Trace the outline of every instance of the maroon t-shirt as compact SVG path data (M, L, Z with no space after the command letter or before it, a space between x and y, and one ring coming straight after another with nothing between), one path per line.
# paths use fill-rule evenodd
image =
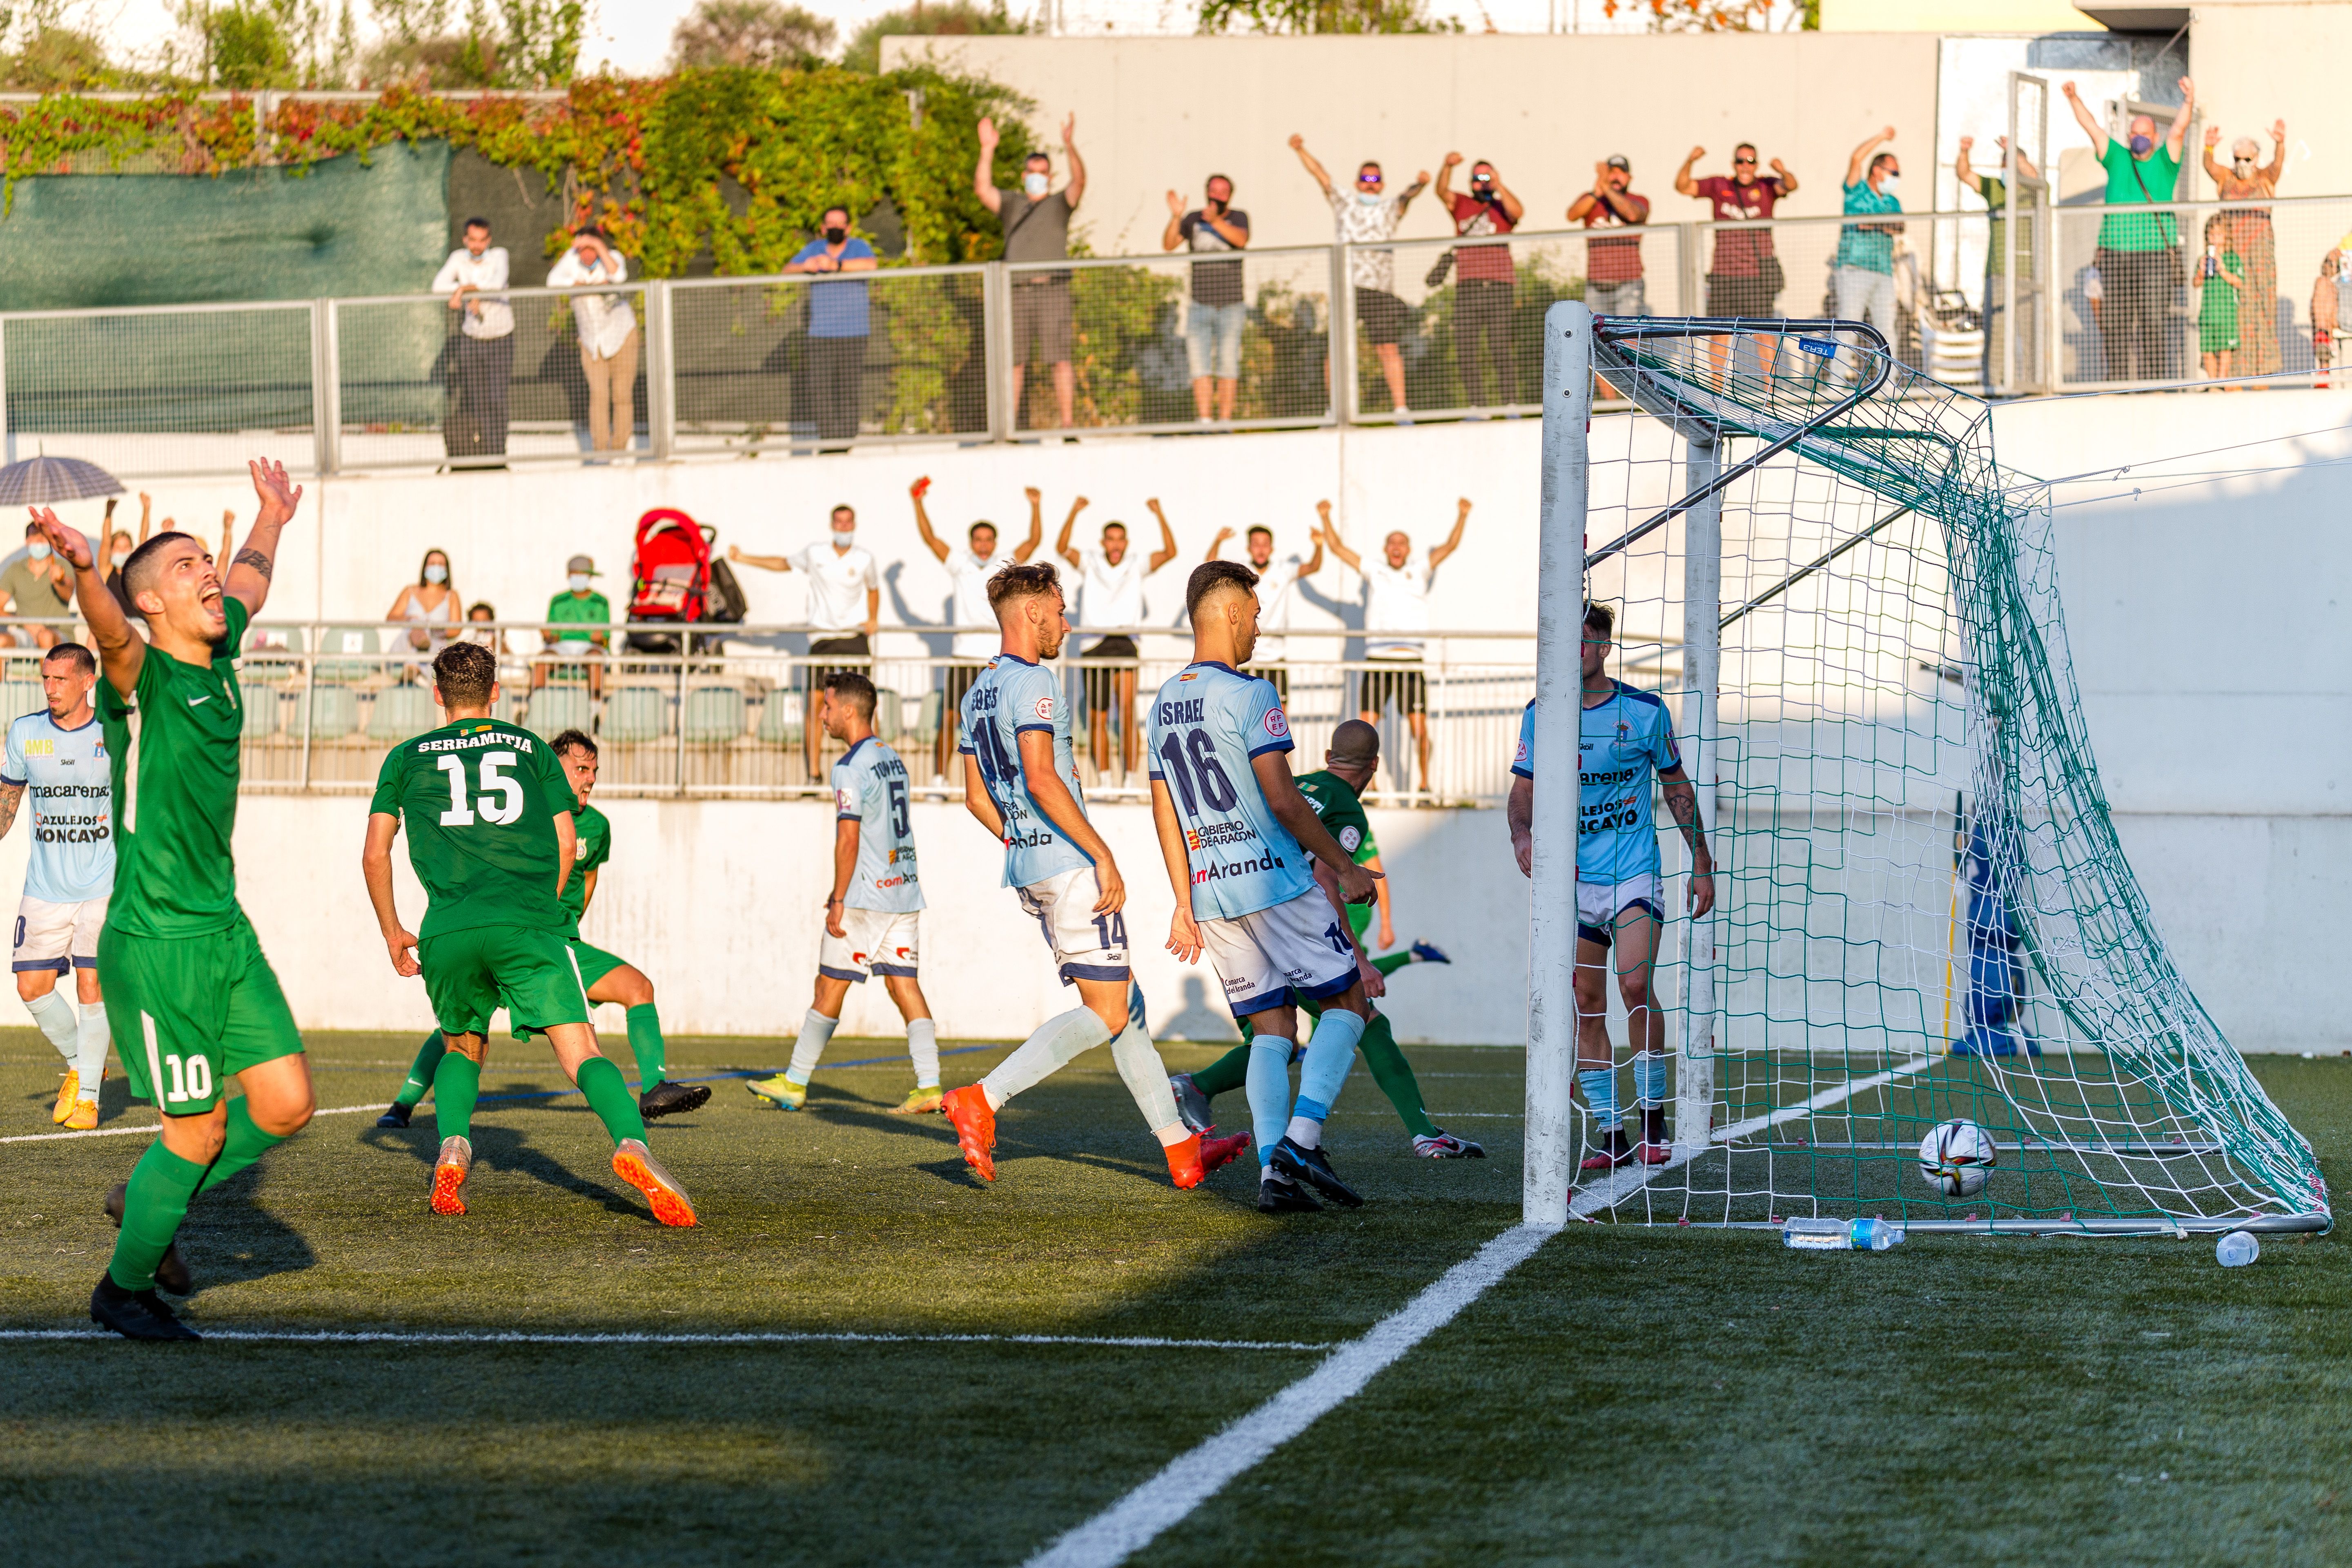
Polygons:
M1457 246L1455 252L1457 276L1463 280L1511 282L1515 277L1510 248L1507 245ZM1452 195L1452 216L1459 236L1508 234L1516 226L1499 202L1488 203L1462 193Z
M1777 202L1788 194L1779 176L1764 176L1745 186L1727 176L1711 176L1694 182L1696 195L1710 201L1716 221L1761 220L1770 218ZM1763 259L1773 255L1771 237L1768 228L1750 232L1717 229L1709 276L1751 279L1759 275Z
M1643 277L1638 233L1589 237L1587 277L1590 282L1612 285L1639 280ZM1628 226L1626 221L1607 202L1596 196L1581 221L1587 228ZM1642 223L1647 220L1651 205L1648 199L1627 191L1617 194L1641 215Z

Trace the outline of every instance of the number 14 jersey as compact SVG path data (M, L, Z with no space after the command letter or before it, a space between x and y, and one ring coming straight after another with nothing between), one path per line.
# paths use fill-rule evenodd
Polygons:
M1083 811L1083 797L1075 764L1067 702L1064 699L1060 674L1006 653L999 653L974 679L960 713L960 752L973 756L990 797L1003 819L1005 858L1003 886L1029 887L1076 868L1092 867L1091 858L1066 839L1037 806L1028 789L1020 763L1019 738L1025 731L1041 731L1052 736L1054 768Z
M568 934L572 918L558 899L559 843L552 818L573 811L577 801L552 748L538 737L501 721L468 718L427 732L394 747L383 759L371 810L402 817L408 838L410 861L429 899L428 910L416 933L424 940L448 931L511 924Z
M1150 715L1150 776L1165 784L1185 836L1195 918L1234 918L1278 906L1316 889L1307 856L1271 811L1251 765L1257 755L1293 750L1286 714L1271 682L1241 675L1222 662L1194 663L1162 685Z

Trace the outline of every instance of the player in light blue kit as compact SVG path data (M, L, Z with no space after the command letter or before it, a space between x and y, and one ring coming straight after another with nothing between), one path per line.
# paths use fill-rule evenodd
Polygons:
M1664 912L1660 898L1661 860L1652 807L1653 773L1690 848L1693 864L1685 900L1693 919L1704 917L1715 905L1711 855L1698 817L1696 791L1682 767L1670 718L1661 700L1609 678L1604 669L1613 641L1613 610L1592 603L1586 609L1581 647L1580 792L1577 854L1578 948L1573 984L1579 1017L1579 1078L1602 1142L1581 1163L1585 1170L1604 1170L1637 1158L1646 1164L1663 1164L1672 1157L1665 1122L1667 1058L1664 1018L1653 992L1652 975ZM1613 944L1619 989L1627 1009L1636 1097L1644 1121L1641 1143L1629 1147L1618 1110L1613 1050L1607 1033L1604 969ZM1531 701L1524 710L1507 816L1522 874L1531 874L1534 710Z
M68 1064L53 1109L53 1121L79 1131L95 1128L110 1035L100 990L96 954L115 874L110 765L90 700L98 667L89 648L60 641L43 657L41 667L47 708L11 722L0 767L0 837L11 829L28 789L32 804L32 849L14 935L13 967L18 992L40 1029ZM58 977L70 970L76 976L79 1012L57 991Z
M783 1075L751 1081L750 1091L786 1110L803 1109L812 1076L840 1017L849 985L877 974L907 1025L917 1085L893 1114L937 1111L941 1099L936 1026L919 984L919 914L925 908L911 828L910 779L901 757L874 736L877 691L867 676L845 668L825 676L821 718L825 732L850 748L831 768L836 815L834 879L827 904L813 1004L803 1018L789 1068Z
M1320 1145L1322 1125L1347 1076L1383 981L1349 935L1346 904L1371 901L1375 878L1335 841L1294 783L1286 758L1293 746L1280 698L1271 682L1238 674L1255 652L1258 610L1256 574L1239 563L1212 561L1193 569L1185 595L1195 642L1193 662L1161 687L1150 710L1149 745L1154 817L1176 903L1168 948L1188 963L1209 952L1234 1017L1250 1021L1253 1033L1245 1088L1261 1154L1260 1210L1274 1213L1319 1209L1307 1185L1352 1208L1363 1200L1336 1174ZM1297 1101L1290 1104L1288 1062L1297 1026L1294 994L1325 1007L1307 1047Z
M1017 889L1024 910L1038 921L1065 982L1077 987L1081 1005L1048 1020L980 1082L948 1091L940 1106L955 1127L965 1161L984 1180L993 1181L994 1114L1003 1104L1092 1047L1109 1041L1115 1065L1165 1152L1175 1185L1191 1188L1247 1145L1246 1136L1202 1141L1181 1121L1163 1065L1146 1031L1140 996L1132 987L1123 913L1125 889L1111 852L1086 817L1073 758L1069 710L1059 673L1040 666L1057 658L1069 631L1062 593L1051 564L1009 565L989 579L988 596L1002 630L1002 651L976 678L961 708L959 749L964 760L966 806L1005 847L1003 884Z

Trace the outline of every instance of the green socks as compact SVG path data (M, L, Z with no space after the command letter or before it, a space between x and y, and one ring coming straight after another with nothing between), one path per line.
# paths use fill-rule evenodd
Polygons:
M432 1084L436 1105L436 1131L441 1138L470 1137L470 1121L478 1100L482 1068L480 1064L455 1050L445 1053L434 1071Z
M666 1079L666 1048L661 1031L656 1005L651 1002L627 1008L625 1014L627 1036L639 1071L640 1089L648 1089Z
M1427 1115L1414 1073L1394 1041L1391 1026L1386 1016L1376 1010L1359 1045L1364 1062L1410 1133L1415 1136L1433 1136L1437 1130Z
M203 1175L195 1194L205 1194L256 1163L266 1151L285 1140L263 1131L253 1121L247 1100L241 1096L228 1101L225 1141L220 1153Z
M428 1088L434 1084L437 1067L447 1049L443 1033L437 1029L425 1037L406 1079L394 1099L394 1103L414 1109L420 1102Z
M1202 1094L1213 1100L1223 1093L1244 1087L1250 1050L1251 1027L1245 1022L1243 1026L1244 1042L1209 1067L1191 1074L1194 1082Z
M1393 974L1397 970L1415 962L1410 949L1385 956L1376 957L1372 960L1372 967L1384 977Z
M635 1097L630 1093L619 1069L610 1059L596 1056L583 1062L576 1077L576 1084L616 1144L627 1139L646 1140L646 1131Z
M128 1182L121 1226L108 1272L114 1284L128 1290L144 1290L153 1287L155 1268L171 1245L206 1169L173 1152L158 1139L141 1158Z

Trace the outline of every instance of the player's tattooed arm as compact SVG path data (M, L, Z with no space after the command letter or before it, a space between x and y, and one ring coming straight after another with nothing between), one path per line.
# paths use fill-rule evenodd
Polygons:
M1683 832L1692 856L1692 868L1686 898L1693 917L1704 917L1713 909L1715 899L1711 856L1699 818L1696 788L1688 777L1677 770L1662 771L1660 777L1666 805Z
M247 535L245 548L236 553L223 582L223 592L242 601L250 615L258 615L267 600L282 527L294 516L304 489L289 481L283 463L267 459L249 460L248 468L259 503L255 521Z
M1186 963L1196 963L1203 948L1191 904L1191 869L1183 832L1164 779L1153 778L1150 783L1154 821L1174 902L1167 950Z
M236 552L233 558L232 566L249 566L266 580L273 577L274 564L270 557L256 548L248 547Z
M26 786L23 784L13 784L0 780L0 838L4 838L12 828L19 810Z
M54 553L71 566L75 577L74 598L98 647L102 672L120 695L128 697L134 691L148 644L131 629L124 611L106 586L92 549L79 531L65 525L49 507L31 508L31 521L39 525Z

